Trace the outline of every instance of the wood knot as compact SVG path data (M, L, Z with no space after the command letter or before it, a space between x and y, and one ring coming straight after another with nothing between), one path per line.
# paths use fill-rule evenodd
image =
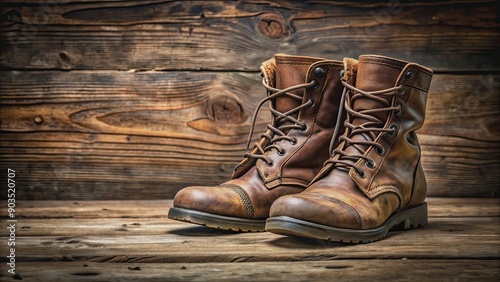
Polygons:
M284 37L288 32L288 25L284 17L278 14L271 13L267 13L259 17L257 25L260 33L269 38L274 39L278 39Z
M66 51L62 51L58 53L59 60L58 58L58 61L59 65L62 69L67 70L72 69L73 65L70 55Z
M22 17L20 13L18 11L14 10L9 10L3 18L10 22L21 23L22 19Z
M224 95L220 95L222 96L217 96L210 100L207 109L207 115L215 122L219 124L240 124L245 121L246 118L242 107L238 101L232 97Z
M33 120L35 124L39 125L43 123L44 121L43 117L39 115L38 115L36 116L35 116Z

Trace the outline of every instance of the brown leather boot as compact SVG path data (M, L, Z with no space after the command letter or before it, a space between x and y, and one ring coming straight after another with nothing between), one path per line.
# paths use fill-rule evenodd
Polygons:
M346 93L344 106L347 113L345 133L339 138L340 144L309 187L301 194L285 196L275 201L270 210L270 217L267 221L266 230L276 233L353 243L374 241L384 238L391 228L409 229L427 224L426 183L420 160L421 154L419 143L415 131L423 125L427 94L432 76L432 70L419 65L381 56L366 55L359 58L359 64L350 59L351 68L357 68L357 75L355 85L343 81Z
M215 187L196 186L184 188L176 194L173 205L168 214L169 218L217 228L238 231L264 231L266 218L268 217L271 204L278 198L284 195L302 192L318 172L329 157L328 145L331 141L336 124L343 86L340 81L340 71L343 67L342 62L316 58L291 56L280 54L262 64L261 68L264 79L263 83L269 94L259 105L255 112L253 122L263 102L269 101L270 110L274 118L267 131L255 145L252 151L246 154L242 162L236 166L232 179Z

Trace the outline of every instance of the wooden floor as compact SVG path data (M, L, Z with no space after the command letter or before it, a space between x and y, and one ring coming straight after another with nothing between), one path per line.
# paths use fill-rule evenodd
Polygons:
M430 222L427 227L407 232L393 232L384 240L374 243L353 245L287 237L269 233L237 233L212 229L166 219L166 212L173 202L168 200L148 201L30 201L18 202L16 209L16 276L9 275L5 268L6 255L2 252L2 281L20 279L27 281L70 281L81 280L90 281L135 280L182 281L239 281L244 280L263 281L326 280L345 281L393 280L406 281L498 281L500 274L500 199L448 198L428 198ZM2 226L1 234L5 241L8 234L6 226ZM7 219L3 213L2 223L7 225Z

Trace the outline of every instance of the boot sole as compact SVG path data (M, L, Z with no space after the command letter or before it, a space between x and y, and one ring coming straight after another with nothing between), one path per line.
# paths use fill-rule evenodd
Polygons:
M248 219L233 217L224 216L198 211L174 207L169 209L168 218L172 219L196 224L218 229L228 230L242 232L265 232L266 219Z
M427 203L424 203L417 207L400 212L393 215L380 226L372 229L362 230L339 228L323 225L285 216L280 216L268 218L266 222L266 231L279 234L304 237L332 241L354 243L367 243L377 241L383 239L389 231L398 231L411 229L427 225L428 220Z

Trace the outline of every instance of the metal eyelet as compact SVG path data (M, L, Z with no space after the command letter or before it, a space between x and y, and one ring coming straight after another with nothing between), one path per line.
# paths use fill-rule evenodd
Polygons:
M343 68L340 72L340 78L343 78L345 74L345 70Z
M371 168L375 168L375 164L374 160L370 160L372 159L369 160L365 163L366 167Z
M406 80L407 79L411 79L413 76L413 72L412 71L408 71L405 75Z
M321 77L324 73L324 70L322 68L318 67L314 69L314 73L317 77Z
M402 109L402 107L399 103L397 106L397 109L395 110L395 114L397 114L401 113Z
M398 129L396 125L391 125L390 128L392 131L387 132L387 135L391 137L395 136L397 133Z
M303 124L301 129L300 130L300 131L305 132L307 129L307 124Z
M311 98L310 100L309 98L308 103L311 103L310 107L313 108L315 107L315 103Z
M406 91L405 92L405 88L401 88L398 90L398 94L400 95L404 95Z
M357 173L360 177L364 179L365 177L366 179L366 175L365 171L361 170L359 171L357 171Z
M286 152L285 150L281 151L278 150L278 154L279 156L283 156L287 153Z
M312 81L314 84L314 86L313 86L315 89L319 87L320 84L319 83L317 80L312 80Z
M380 147L376 147L375 150L378 155L383 155L385 152L384 148Z
M298 141L296 138L294 138L288 142L290 142L290 144L295 145L299 142Z
M266 162L266 164L268 167L272 167L274 164L272 161L269 163Z

